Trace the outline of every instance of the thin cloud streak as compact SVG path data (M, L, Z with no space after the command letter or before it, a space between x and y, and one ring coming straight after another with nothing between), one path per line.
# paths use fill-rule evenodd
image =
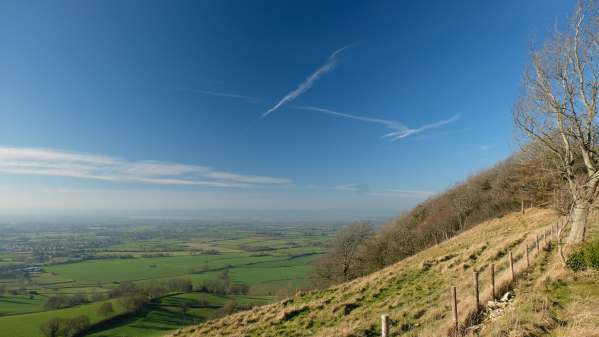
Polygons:
M438 192L423 190L410 190L406 189L394 188L378 190L372 190L368 184L355 184L351 184L341 185L330 187L330 189L341 191L347 191L352 192L358 195L393 198L408 198L425 199L434 195Z
M264 100L260 98L251 96L243 95L232 93L221 92L209 90L199 89L183 89L181 88L177 90L193 92L205 95L220 97L235 98L249 101L250 102L255 103L264 102Z
M245 175L216 170L206 166L159 162L155 161L128 161L106 156L84 154L53 149L0 147L0 172L13 174L55 176L118 182L133 182L164 185L181 185L215 187L242 187L287 185L291 183L289 179L261 176Z
M313 111L341 117L361 121L375 123L380 124L388 128L393 129L407 129L407 127L400 122L382 119L361 116L338 112L333 110L318 107L310 106L295 106L294 108L296 109Z
M338 58L339 54L354 44L350 44L334 51L328 58L326 63L321 66L301 83L300 83L296 89L292 91L287 94L281 99L272 107L262 114L260 118L265 118L276 110L285 105L291 102L305 92L310 89L319 78L325 74L331 72L336 66L338 62Z
M416 190L394 189L386 189L379 191L373 192L372 195L384 197L397 198L420 198L425 199L433 196L439 192L420 190Z
M461 117L459 115L455 115L448 119L425 125L415 129L408 128L397 131L391 132L383 136L382 138L388 138L392 141L395 141L426 130L437 128L456 121Z
M429 124L424 125L418 128L410 128L400 122L396 121L349 114L323 108L311 106L294 106L295 109L305 110L318 112L344 118L366 122L379 124L389 129L395 130L397 131L390 132L382 136L382 138L386 138L393 142L398 140L423 131L437 128L456 121L459 119L459 115L455 115L448 119Z

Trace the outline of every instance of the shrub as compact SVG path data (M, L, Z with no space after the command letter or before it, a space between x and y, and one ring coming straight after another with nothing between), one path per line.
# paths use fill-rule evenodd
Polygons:
M589 242L583 244L576 249L567 259L566 263L569 268L574 271L581 271L585 270L589 268L599 270L599 239Z
M60 328L60 320L56 318L52 318L47 321L41 324L40 327L40 331L44 337L57 337L59 336Z
M141 294L132 294L134 295L127 296L120 299L120 302L125 309L130 313L139 312L145 309L150 302L148 297Z
M89 317L85 315L82 315L77 317L69 319L61 320L61 325L63 325L62 329L63 331L63 336L68 337L73 337L78 335L85 330L90 327L90 321Z
M114 311L112 303L108 302L107 302L103 304L102 304L98 310L98 314L99 314L105 317L109 316L114 313Z
M51 318L45 322L40 325L40 331L44 337L73 337L79 335L90 326L90 321L89 317L85 315L80 316L68 319Z

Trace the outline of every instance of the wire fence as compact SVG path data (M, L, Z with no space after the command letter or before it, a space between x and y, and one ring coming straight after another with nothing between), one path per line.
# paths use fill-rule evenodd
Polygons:
M483 301L497 300L499 295L511 289L520 276L531 268L541 254L541 250L551 245L554 239L557 243L563 225L553 224L535 233L533 240L525 240L509 250L507 256L497 263L490 264L489 271L474 271L472 281L472 295L461 299L457 286L451 286L449 290L451 316L452 320L451 328L446 335L450 336L463 336L467 328L479 321L480 315L486 308ZM381 337L390 337L390 316L384 313L381 317Z

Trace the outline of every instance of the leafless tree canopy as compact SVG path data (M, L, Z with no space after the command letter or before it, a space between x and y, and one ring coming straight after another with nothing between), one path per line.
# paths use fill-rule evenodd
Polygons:
M558 32L540 49L532 51L531 67L524 73L522 94L514 110L514 119L519 135L524 141L535 143L545 148L550 155L553 169L567 182L572 201L572 228L568 241L573 244L584 240L586 220L590 207L596 198L599 181L599 165L596 118L599 83L599 20L597 13L597 7L592 1L586 2L581 1L565 32Z
M361 275L361 271L360 256L365 244L371 237L373 233L373 229L371 225L367 223L355 223L342 228L331 242L327 251L316 263L315 268L319 278L331 283L344 282Z
M511 212L520 210L523 202L528 207L535 206L554 207L564 214L569 212L570 199L566 184L552 168L550 157L543 147L532 144L527 144L524 152L518 153L492 168L471 176L465 181L423 202L411 210L383 225L374 234L367 224L354 224L341 230L331 243L327 252L316 261L316 268L318 285L341 282L373 272L454 236L486 220L499 217Z

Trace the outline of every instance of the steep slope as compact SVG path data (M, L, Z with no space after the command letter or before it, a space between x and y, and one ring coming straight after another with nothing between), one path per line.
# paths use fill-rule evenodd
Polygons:
M515 296L514 301L505 309L503 314L497 318L484 322L467 336L482 336L486 337L503 336L541 336L564 337L599 337L599 271L588 270L583 272L574 273L564 266L558 254L547 254L538 264L536 268L522 274L514 290ZM597 240L599 236L599 217L595 214L591 216L587 235L590 240Z
M286 300L232 315L179 331L171 336L179 337L224 336L380 336L380 314L388 314L391 320L390 325L391 335L414 336L445 336L453 324L449 296L450 286L457 286L461 324L465 323L468 315L475 307L472 287L473 269L480 272L481 295L483 304L490 298L490 264L495 264L497 288L503 287L510 279L508 251L512 250L517 270L524 269L524 248L527 244L532 247L535 237L543 232L558 220L558 216L550 210L534 209L523 215L514 213L499 219L488 221L430 249L426 250L389 267L365 277L324 290L300 293ZM556 254L551 249L543 250L530 249L531 270L526 276L542 275L537 269L547 268L548 258ZM491 331L489 322L480 331Z

